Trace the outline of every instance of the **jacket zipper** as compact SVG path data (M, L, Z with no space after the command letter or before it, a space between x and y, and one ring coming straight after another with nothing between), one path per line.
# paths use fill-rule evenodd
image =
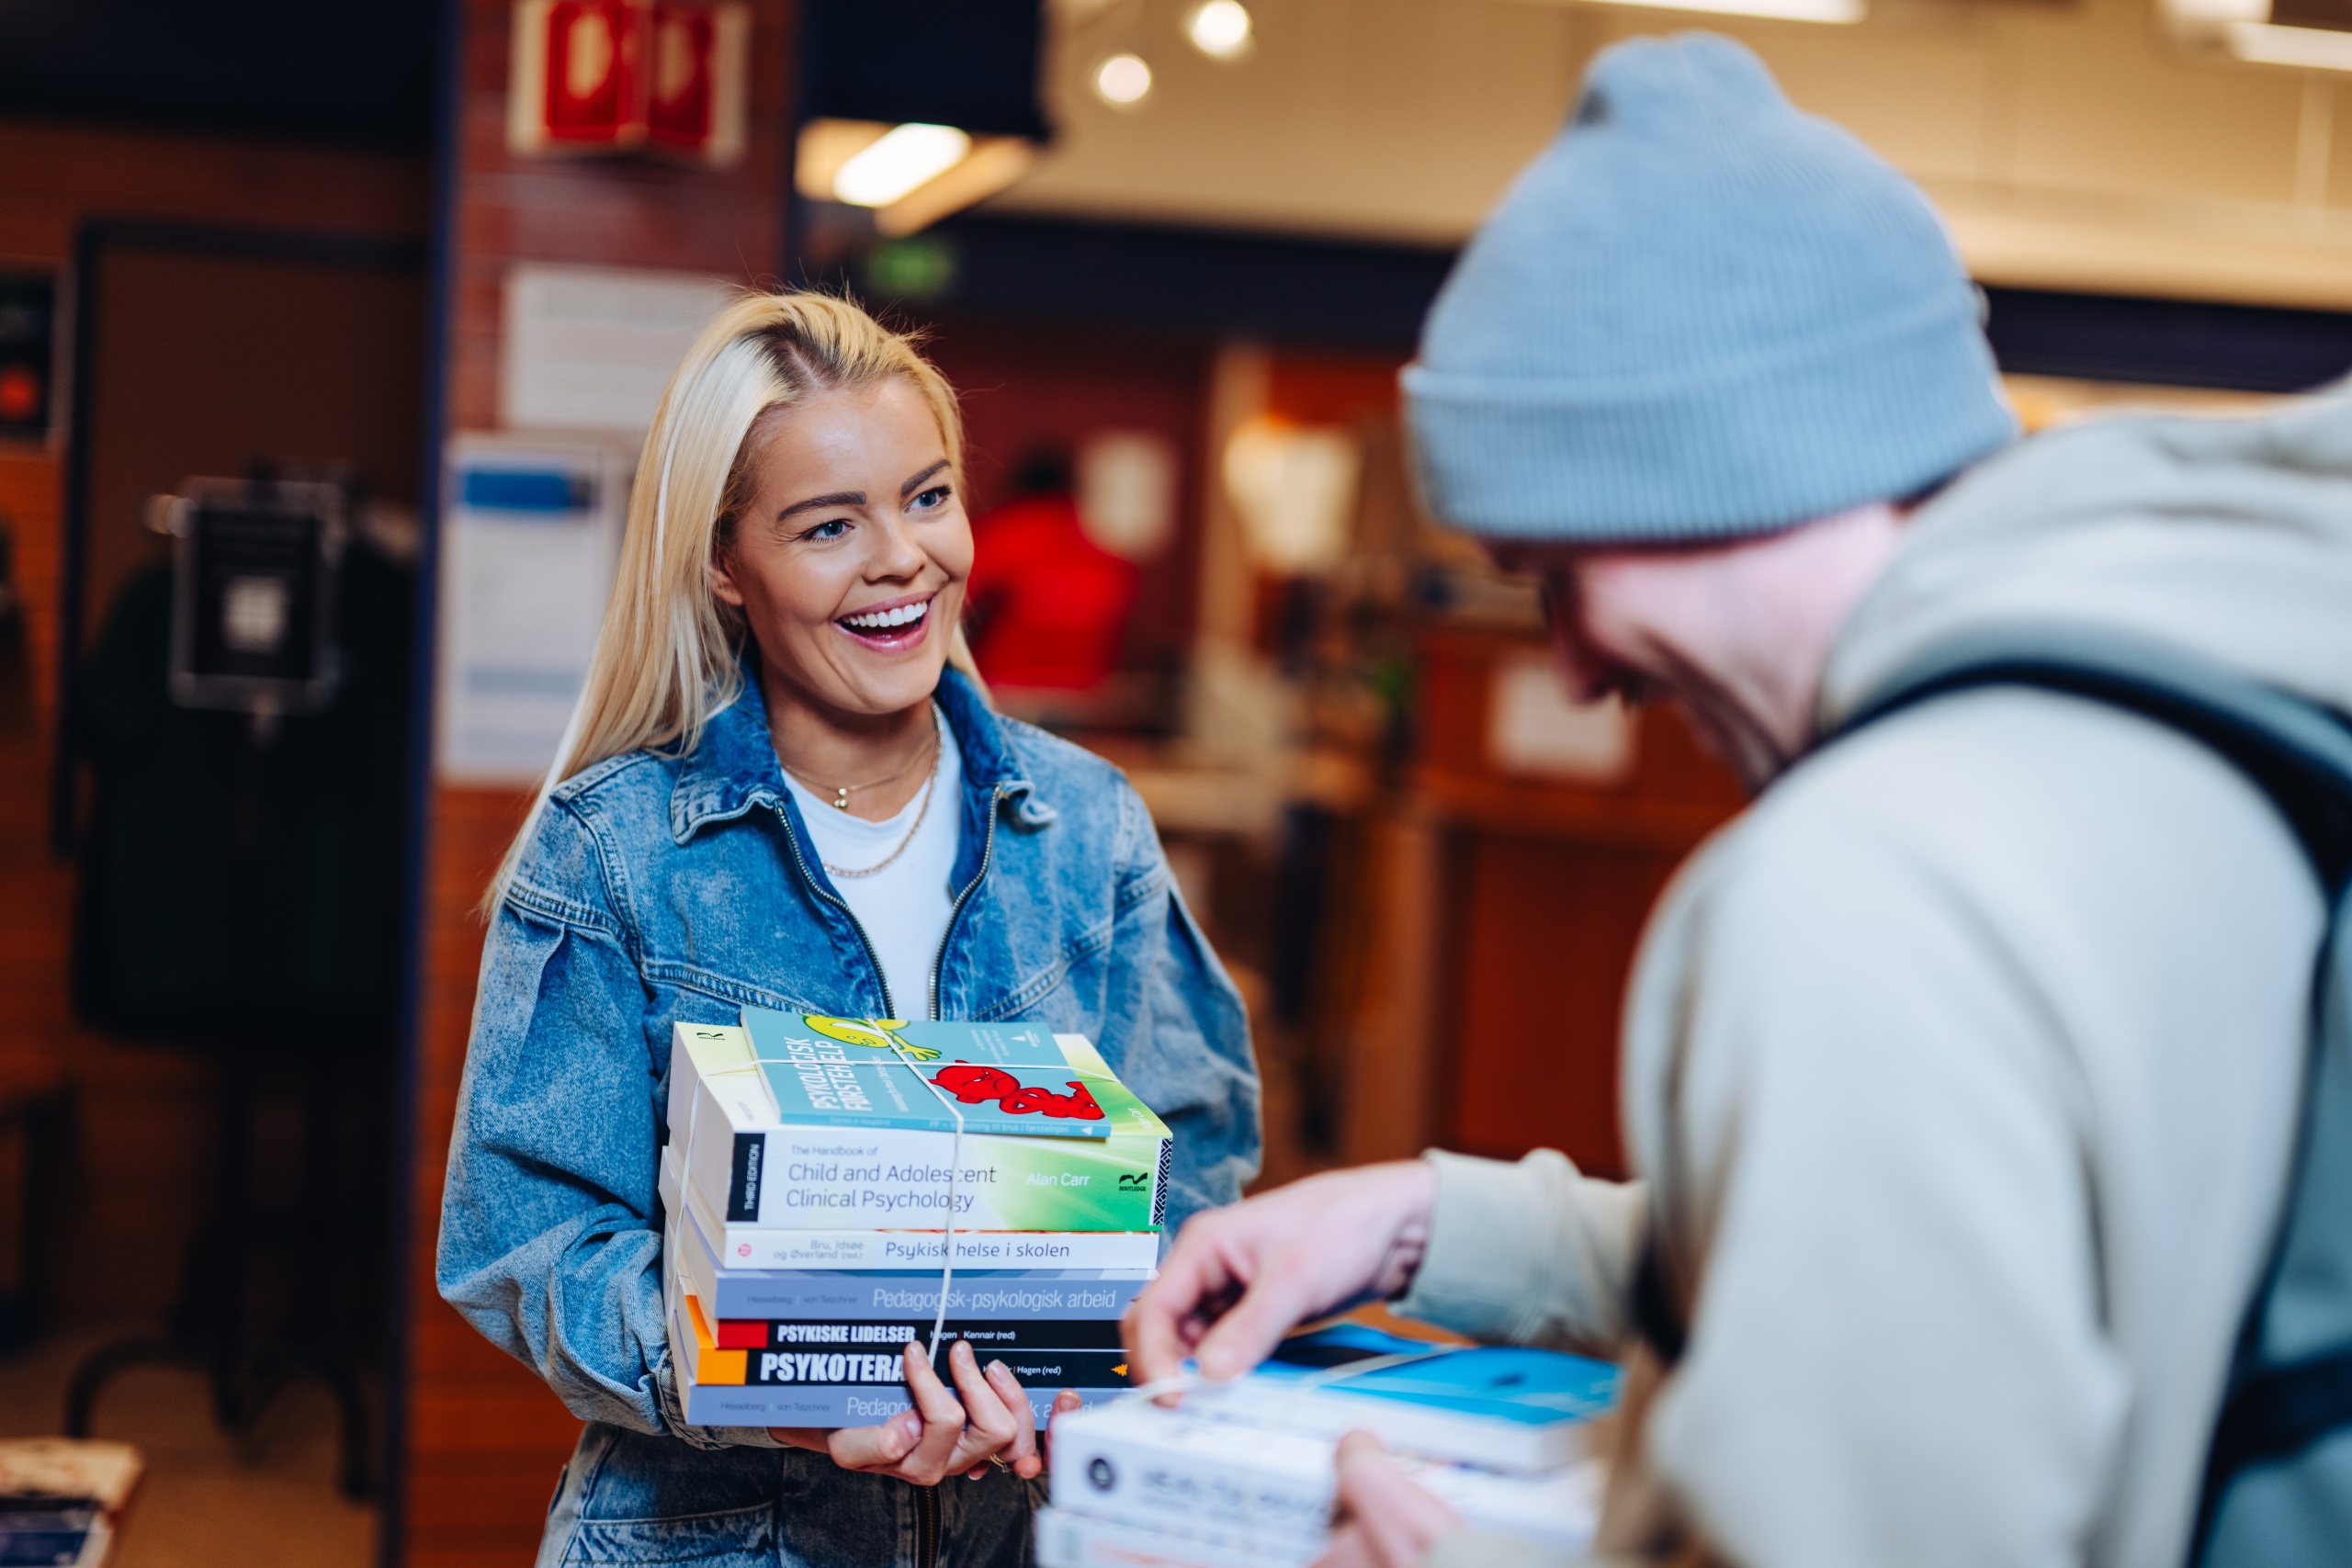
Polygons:
M938 1020L940 979L945 956L958 918L968 898L984 879L992 859L993 840L997 818L1005 792L1001 784L993 789L984 834L983 852L974 876L957 895L953 904L928 980L930 1018Z
M918 1568L936 1568L942 1537L942 1507L936 1487L919 1487L915 1489L918 1502L918 1530L917 1559Z

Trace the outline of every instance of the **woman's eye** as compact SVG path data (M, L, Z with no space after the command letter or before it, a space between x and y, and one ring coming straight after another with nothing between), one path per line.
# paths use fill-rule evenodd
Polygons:
M952 486L940 485L922 491L916 496L911 504L915 510L930 510L944 504L952 493Z
M841 537L848 532L850 524L844 519L834 519L818 524L805 532L802 536L806 539L825 540Z

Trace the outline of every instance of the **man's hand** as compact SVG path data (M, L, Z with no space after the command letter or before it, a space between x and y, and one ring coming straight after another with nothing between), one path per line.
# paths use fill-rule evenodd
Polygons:
M1130 1305L1122 1328L1140 1383L1174 1376L1189 1355L1211 1379L1229 1379L1256 1366L1294 1325L1359 1301L1394 1296L1408 1285L1426 1247L1436 1187L1435 1170L1426 1162L1415 1160L1314 1176L1228 1208L1198 1214L1185 1225L1158 1280Z
M1312 1568L1418 1568L1438 1538L1463 1526L1461 1518L1447 1503L1414 1483L1390 1463L1379 1440L1369 1432L1353 1431L1341 1438L1337 1455L1340 1522L1325 1552Z
M928 1487L956 1472L977 1480L986 1475L993 1459L1024 1480L1041 1474L1046 1463L1031 1405L1021 1385L1001 1360L981 1369L968 1343L958 1339L950 1350L949 1366L956 1389L952 1394L934 1374L922 1343L910 1343L902 1351L907 1384L915 1407L876 1427L853 1428L770 1428L772 1437L791 1446L828 1453L842 1468L888 1475ZM1077 1405L1077 1394L1067 1390L1057 1397L1054 1413Z

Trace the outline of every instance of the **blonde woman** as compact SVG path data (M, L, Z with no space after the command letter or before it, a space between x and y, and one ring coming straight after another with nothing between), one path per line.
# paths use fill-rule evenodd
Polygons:
M1177 895L1148 814L1116 771L1079 749L990 712L956 630L974 547L961 494L961 426L954 392L909 342L841 299L791 292L743 298L707 329L673 378L643 452L616 584L588 682L548 787L499 872L448 1170L436 1277L443 1295L488 1337L530 1365L587 1424L550 1511L539 1562L880 1568L1023 1564L1040 1451L1031 1391L958 1344L944 1382L917 1354L906 1365L915 1408L876 1427L835 1431L695 1428L683 1423L662 1308L656 1168L673 1022L733 1021L742 1004L843 1015L1033 1020L1087 1034L1177 1133L1169 1220L1236 1199L1258 1156L1257 1084L1240 1002Z

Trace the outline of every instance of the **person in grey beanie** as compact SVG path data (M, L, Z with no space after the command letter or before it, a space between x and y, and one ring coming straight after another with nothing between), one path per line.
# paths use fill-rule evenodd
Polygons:
M1620 1108L1638 1183L1596 1181L1548 1151L1511 1165L1445 1155L1314 1178L1190 1222L1126 1327L1140 1377L1242 1372L1294 1325L1368 1297L1483 1340L1555 1345L1623 1359L1626 1388L1595 1551L1614 1561L1800 1568L2178 1564L2240 1315L2262 1267L2291 1155L2321 893L2285 821L2229 763L2176 731L2098 703L2021 687L1987 687L1923 704L1815 750L1926 650L2024 624L2146 639L2342 710L2352 710L2352 405L2336 390L2258 420L2112 417L2018 441L1962 269L1922 195L1848 134L1791 107L1758 61L1720 37L1624 43L1597 59L1571 122L1479 230L1436 302L1403 389L1429 507L1545 585L1563 672L1578 694L1668 694L1764 796L1683 866L1650 921L1626 1002ZM1466 1530L1359 1434L1343 1442L1333 1568L1495 1568L1544 1558Z

